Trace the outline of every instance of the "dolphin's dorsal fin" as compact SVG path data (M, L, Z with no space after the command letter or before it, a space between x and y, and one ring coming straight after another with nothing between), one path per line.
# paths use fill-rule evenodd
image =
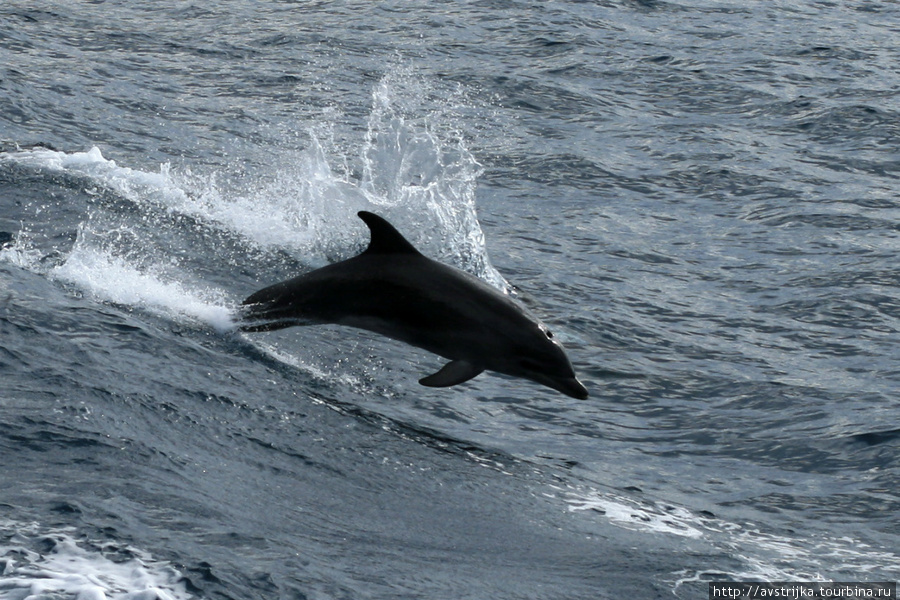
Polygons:
M364 254L420 254L412 244L408 241L385 219L373 213L361 210L358 215L370 229L371 235L370 243Z
M429 387L447 387L462 383L471 379L483 372L483 368L464 360L452 360L436 373L418 380L421 385Z

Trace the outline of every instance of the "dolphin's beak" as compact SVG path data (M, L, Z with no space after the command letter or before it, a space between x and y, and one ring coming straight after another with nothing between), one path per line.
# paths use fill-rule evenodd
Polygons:
M556 378L541 382L541 383L573 398L581 400L588 399L589 393L584 386L577 378L574 377L570 378Z
M571 397L581 400L587 399L589 396L588 390L576 377L565 381L564 386L559 390Z

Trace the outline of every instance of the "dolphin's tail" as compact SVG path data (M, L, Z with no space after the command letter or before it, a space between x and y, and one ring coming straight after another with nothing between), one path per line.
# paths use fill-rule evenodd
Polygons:
M279 319L273 312L269 303L248 303L245 301L238 310L237 316L236 320L241 330L247 332L259 332L275 330L290 326L284 319Z
M290 314L282 308L268 303L249 303L245 302L238 310L236 321L241 331L248 332L263 332L277 330L295 326L301 326L318 324L318 322L311 319L302 318L295 314Z
M286 285L290 282L283 282L258 291L244 300L239 308L236 321L241 330L247 332L260 332L276 330L294 326L311 325L315 322L304 317L293 302Z
M267 315L263 305L255 304L253 305L243 305L239 308L236 321L241 331L248 332L258 332L271 331L291 326L281 319L274 319Z

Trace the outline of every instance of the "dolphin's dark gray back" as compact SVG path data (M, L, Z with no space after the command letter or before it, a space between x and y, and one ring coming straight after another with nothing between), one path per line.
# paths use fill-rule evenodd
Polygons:
M419 382L429 386L448 386L463 382L487 370L528 378L578 398L586 397L587 392L577 379L565 353L543 325L510 298L477 277L424 256L385 219L363 210L357 214L371 230L369 246L359 255L260 290L247 298L242 305L242 331L268 331L292 326L331 323L368 330L427 350L451 360L444 368Z

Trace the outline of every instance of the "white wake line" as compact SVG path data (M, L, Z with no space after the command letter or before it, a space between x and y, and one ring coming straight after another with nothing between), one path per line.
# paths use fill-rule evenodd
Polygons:
M569 511L584 511L591 510L604 514L609 521L624 528L676 535L691 538L701 538L706 535L694 525L698 522L702 519L684 508L671 506L669 511L645 506L624 497L594 492L586 496L580 496L568 491Z
M788 538L761 531L750 523L743 525L728 522L711 516L707 517L695 514L685 508L665 503L647 504L614 494L592 491L588 493L562 490L570 511L595 511L604 515L611 524L634 531L644 531L655 534L666 534L706 541L744 563L747 567L744 571L724 573L735 580L764 580L768 581L805 580L828 581L822 572L833 571L847 571L866 573L877 570L900 573L900 556L847 537ZM708 573L702 568L688 576L689 571L682 571L675 587L691 581L711 581L713 576L722 577L722 573ZM835 564L823 564L824 559Z

